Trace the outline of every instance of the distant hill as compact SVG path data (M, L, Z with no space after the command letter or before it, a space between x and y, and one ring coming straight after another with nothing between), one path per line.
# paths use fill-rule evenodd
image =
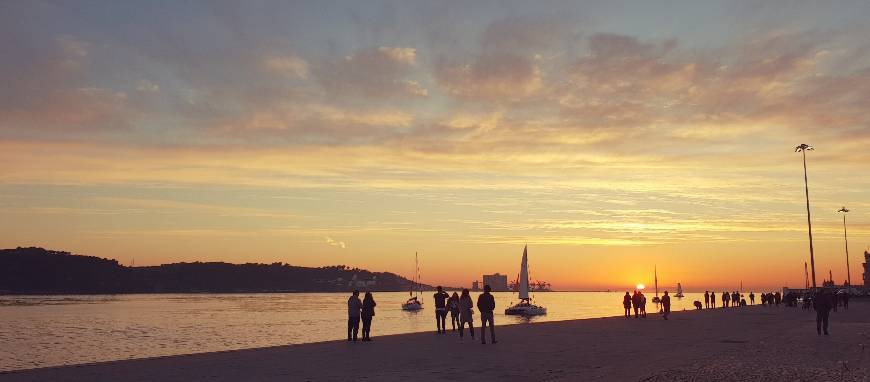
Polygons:
M339 265L315 268L293 266L281 263L265 264L234 264L219 262L174 263L156 266L130 267L121 265L115 260L80 255L34 247L0 250L0 294L108 294L131 293L195 293L199 292L220 293L261 292L341 292L355 289L374 291L408 291L413 283L398 275L387 272L376 272ZM432 290L432 286L424 285L424 290Z

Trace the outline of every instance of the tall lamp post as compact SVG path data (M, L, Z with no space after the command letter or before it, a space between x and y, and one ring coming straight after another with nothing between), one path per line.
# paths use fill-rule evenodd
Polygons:
M812 277L812 287L816 289L816 277L814 263L814 255L812 234L810 204L809 206L808 186L806 164L806 151L815 150L812 146L805 144L801 144L795 147L795 152L801 152L803 156L803 164L804 172L807 215L809 243L810 255L810 262Z
M846 260L847 270L847 281L851 287L851 277L849 261L848 244L847 232L846 225L846 215L849 211L845 206L836 212L842 212L843 214L844 237L845 243Z

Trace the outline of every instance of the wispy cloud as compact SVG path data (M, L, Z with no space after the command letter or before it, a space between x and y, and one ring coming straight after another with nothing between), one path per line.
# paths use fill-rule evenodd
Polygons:
M328 245L332 246L336 246L341 248L344 249L346 248L346 245L344 241L337 241L332 238L328 236L325 236L324 239Z

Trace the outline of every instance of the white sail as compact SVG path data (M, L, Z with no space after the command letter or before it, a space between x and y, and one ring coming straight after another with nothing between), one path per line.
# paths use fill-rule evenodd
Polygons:
M527 251L527 247L528 246L524 247L524 251L521 264L521 268L519 278L519 299L529 299L529 291L528 268Z
M681 283L678 283L677 288L677 293L678 295L682 295L683 293Z

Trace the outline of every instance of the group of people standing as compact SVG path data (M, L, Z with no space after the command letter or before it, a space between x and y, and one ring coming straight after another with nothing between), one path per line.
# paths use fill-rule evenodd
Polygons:
M348 311L349 315L348 322L348 341L357 341L360 321L362 321L362 341L371 341L370 334L372 320L375 314L374 308L377 305L371 292L366 292L363 300L360 302L358 290L354 290L351 297L348 300Z
M437 286L437 291L434 295L437 333L442 334L447 333L446 316L449 311L451 318L452 331L459 329L459 337L464 337L464 329L467 322L470 336L474 339L473 314L474 305L468 289L463 289L460 295L455 292L451 296L444 292L442 286ZM481 316L481 343L486 344L485 331L489 324L491 343L496 344L494 325L494 317L495 301L489 285L485 285L483 293L478 296L476 306Z
M623 299L624 314L625 318L631 318L632 307L634 310L634 318L647 318L646 305L646 297L640 290L635 290L633 295L627 291L624 296ZM667 291L665 291L659 302L663 319L667 320L670 313L671 304L670 297Z
M728 292L726 291L721 293L722 308L733 307L746 306L747 304L746 300L742 294L738 291ZM716 292L705 291L704 296L704 304L705 308L716 308ZM748 296L750 300L750 304L755 305L755 294L751 291Z
M456 331L458 326L460 338L464 337L464 329L467 322L470 336L474 338L473 318L475 305L471 297L468 289L462 289L461 295L455 292L451 295L443 291L442 287L438 286L437 291L434 295L436 324L437 334L447 334L446 319L448 312L451 317L452 330ZM359 299L359 290L354 290L348 301L348 341L357 341L360 321L362 322L362 341L371 341L370 333L372 319L375 315L374 309L376 305L371 292L366 292L363 301ZM481 329L480 336L482 344L486 344L485 326L489 325L491 343L497 343L495 336L494 319L495 300L489 285L485 285L483 293L478 296L476 305L481 317Z

